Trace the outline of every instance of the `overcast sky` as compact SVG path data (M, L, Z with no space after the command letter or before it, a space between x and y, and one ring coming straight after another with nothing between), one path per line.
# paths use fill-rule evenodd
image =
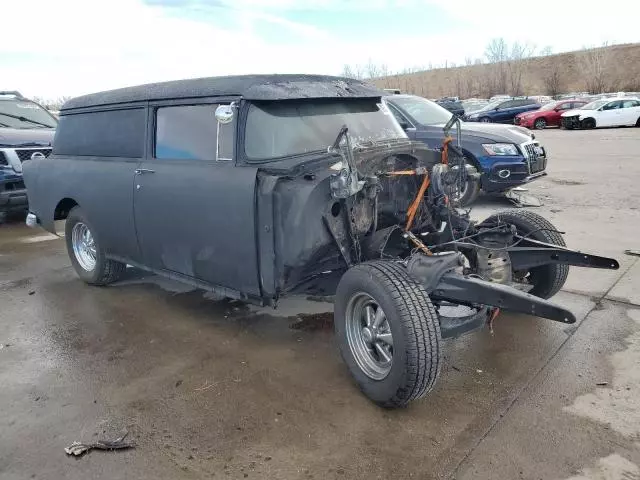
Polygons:
M489 40L495 37L536 44L540 48L549 45L556 52L578 49L586 45L640 41L640 2L632 0L608 0L605 4L571 0L539 0L531 2L500 0L219 0L4 0L1 7L3 40L0 44L0 90L17 89L30 96L54 97L79 94L149 82L192 77L250 73L316 73L339 74L345 64L383 63L396 70L419 65L439 64L445 61L462 63L466 57L481 57Z

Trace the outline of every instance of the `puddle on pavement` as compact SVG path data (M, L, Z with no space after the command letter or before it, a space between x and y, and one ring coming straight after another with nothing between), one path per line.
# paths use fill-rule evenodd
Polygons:
M613 454L600 459L595 467L584 469L581 474L569 478L566 480L640 480L640 468L636 465L618 454Z
M637 365L640 360L640 310L628 310L627 314L637 325L638 329L626 338L627 348L610 356L610 362L614 369L614 378L610 385L597 389L593 392L578 397L571 406L565 407L565 411L590 419L605 425L625 436L638 439L640 435L640 370Z

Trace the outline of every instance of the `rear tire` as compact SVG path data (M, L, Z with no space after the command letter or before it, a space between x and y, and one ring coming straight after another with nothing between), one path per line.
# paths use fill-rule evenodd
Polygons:
M88 284L95 285L106 285L118 280L126 268L126 264L105 258L105 251L101 248L100 239L92 225L80 207L76 206L69 211L65 226L65 239L68 253L72 264L79 277Z
M525 210L506 210L492 215L488 220L500 220L514 225L519 235L540 241L564 247L566 246L562 236L553 225L543 217L533 212ZM529 293L541 298L548 299L557 293L565 285L569 270L569 265L551 264L533 268L529 272L529 283L533 286Z
M440 372L441 356L440 344L441 340L440 327L437 313L427 293L422 286L410 278L404 267L391 261L373 261L354 266L344 274L337 288L334 312L336 336L343 359L361 390L370 400L385 408L404 407L410 402L426 395L434 386Z
M536 119L534 123L534 129L538 129L541 130L546 128L547 127L547 123L546 119L542 118L538 118L540 119Z

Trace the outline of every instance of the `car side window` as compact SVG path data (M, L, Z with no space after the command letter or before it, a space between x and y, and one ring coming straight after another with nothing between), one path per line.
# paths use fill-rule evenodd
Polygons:
M401 125L403 124L407 124L410 126L412 126L411 122L393 105L390 103L385 103L385 104L391 112L395 118Z
M639 102L635 100L627 100L623 102L622 108L630 108L640 106L640 102Z
M602 110L604 111L618 109L622 107L622 102L620 101L613 101L615 102L610 102L610 103L603 106Z
M199 160L211 161L216 160L231 160L233 156L233 122L228 124L220 124L215 117L217 104L208 104L206 105L195 105L160 107L156 109L156 123L154 157L160 159Z
M514 101L506 101L498 105L498 109L502 109L511 108L514 106Z
M574 104L569 102L565 102L567 103L560 104L558 108L559 111L562 111L572 109ZM577 104L580 105L582 104Z
M53 147L54 154L78 156L89 156L135 158L142 158L144 151L146 112L144 108L100 111L66 115L62 115L59 124Z

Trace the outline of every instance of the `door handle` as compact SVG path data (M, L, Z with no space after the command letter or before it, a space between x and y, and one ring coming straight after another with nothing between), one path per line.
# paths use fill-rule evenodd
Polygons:
M135 174L138 175L148 174L155 173L155 170L140 168L135 170Z

